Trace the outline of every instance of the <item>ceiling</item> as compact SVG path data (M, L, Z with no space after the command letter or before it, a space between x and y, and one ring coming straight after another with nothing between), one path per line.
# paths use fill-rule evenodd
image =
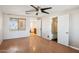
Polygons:
M20 15L29 15L24 13L26 12L24 11L34 10L34 8L28 5L0 5L0 9L4 12L3 13L13 14ZM48 12L52 14L53 13L61 12L66 10L70 10L71 8L71 10L79 7L78 5L38 5L42 8L48 7L52 7L52 9L46 10ZM36 4L35 6L37 6ZM44 15L46 15L45 13Z

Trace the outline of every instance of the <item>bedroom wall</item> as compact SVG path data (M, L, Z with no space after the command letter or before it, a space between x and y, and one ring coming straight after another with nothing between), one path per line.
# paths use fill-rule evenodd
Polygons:
M43 37L50 40L53 38L52 30L51 29L52 21L52 17L46 16L48 17L43 17L42 20L42 37Z
M78 48L79 48L79 9L77 10L75 10L70 13L70 34L69 38L70 42L70 46L72 46Z
M15 38L25 37L29 36L29 28L30 24L29 26L30 22L29 24L30 20L29 22L29 17L26 18L26 30L22 31L10 31L9 28L9 18L12 17L17 18L21 16L13 15L4 14L3 19L4 17L4 39L8 39Z
M30 20L35 18L36 19L35 17L29 17L31 16L26 17L26 30L24 31L9 31L9 19L10 17L14 17L17 18L21 16L13 15L4 14L3 19L4 17L4 39L18 38L23 37L27 37L31 34L29 33L30 31ZM51 17L42 17L42 37L46 38L47 39L51 40L52 36L51 31L51 24L52 22Z
M0 12L0 45L3 39L3 15L1 9Z

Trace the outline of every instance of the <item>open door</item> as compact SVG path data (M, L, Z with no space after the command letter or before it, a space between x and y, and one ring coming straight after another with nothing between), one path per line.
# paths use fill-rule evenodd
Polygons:
M68 46L69 44L69 15L60 15L62 16L58 16L58 43Z

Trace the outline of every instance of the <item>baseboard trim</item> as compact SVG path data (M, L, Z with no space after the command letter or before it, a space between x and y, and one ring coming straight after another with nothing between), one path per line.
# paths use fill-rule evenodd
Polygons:
M74 47L72 46L68 46L74 49L79 50L79 48Z

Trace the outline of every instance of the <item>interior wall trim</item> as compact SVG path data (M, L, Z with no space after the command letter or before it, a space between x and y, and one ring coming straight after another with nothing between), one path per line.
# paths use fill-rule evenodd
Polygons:
M71 46L68 46L74 49L79 50L79 48Z

